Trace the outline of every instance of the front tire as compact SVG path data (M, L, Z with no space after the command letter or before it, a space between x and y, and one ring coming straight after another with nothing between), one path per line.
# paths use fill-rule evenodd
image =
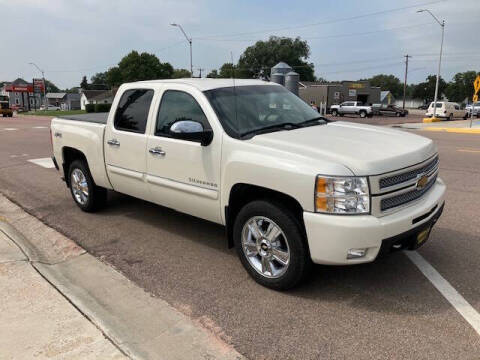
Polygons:
M258 200L247 204L240 211L236 218L233 231L235 247L242 264L253 279L258 283L266 287L277 290L284 290L289 289L299 284L306 275L311 265L311 261L304 233L298 221L290 211L281 205L271 201Z
M336 110L332 110L332 115L336 117L337 115L338 117L338 111Z
M366 118L367 114L365 111L360 111L359 114L361 118Z
M105 205L107 197L107 190L104 188L96 186L90 173L87 163L82 160L76 160L71 163L69 169L68 176L71 194L73 199L83 212L94 212L99 210Z

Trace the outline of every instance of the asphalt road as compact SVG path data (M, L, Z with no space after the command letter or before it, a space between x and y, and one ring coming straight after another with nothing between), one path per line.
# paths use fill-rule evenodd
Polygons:
M252 359L403 359L480 359L480 336L403 253L396 253L370 264L348 267L315 266L311 277L300 287L292 291L280 293L258 286L244 271L233 249L227 249L223 227L120 194L110 193L108 209L96 214L85 214L78 209L56 170L44 168L27 160L50 157L49 119L29 117L0 118L0 191L46 223L70 237L94 255L113 266L149 292L164 299L233 345L241 353ZM441 176L448 186L446 207L427 244L418 251L476 310L480 312L480 135L427 132L420 133L437 141L441 160Z

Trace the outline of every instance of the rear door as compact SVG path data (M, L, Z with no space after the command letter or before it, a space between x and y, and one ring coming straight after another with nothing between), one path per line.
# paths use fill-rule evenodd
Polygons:
M104 145L106 166L108 175L114 190L126 194L143 199L148 199L148 190L145 182L146 164L146 144L147 142L146 131L148 120L151 115L152 102L154 94L154 89L139 87L125 90L116 104L111 107L116 109L115 113L111 114L105 132Z
M170 86L163 91L155 117L150 130L147 142L147 182L153 201L157 203L182 212L215 222L221 222L220 198L219 192L221 149L221 132L213 110L202 93L189 87L178 84ZM205 129L212 129L214 134L212 142L207 146L202 146L199 142L177 139L169 136L169 126L178 120L193 120L201 123Z

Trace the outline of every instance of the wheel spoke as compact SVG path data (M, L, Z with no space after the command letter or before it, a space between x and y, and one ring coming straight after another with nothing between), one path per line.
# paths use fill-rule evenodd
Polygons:
M265 234L265 236L270 242L274 242L281 232L281 231L277 226L272 223L269 223L269 225Z
M284 266L288 265L289 257L289 253L279 248L275 248L274 246L271 251L273 258L282 265Z
M262 272L265 273L269 273L269 275L273 275L272 268L270 261L270 260L265 257L262 257L261 262L262 268Z
M257 240L258 240L262 237L262 233L256 221L254 220L255 221L251 221L248 225L248 227L253 237Z
M248 242L250 243L245 243L244 246L245 250L247 250L247 256L256 256L258 253L256 244L252 242Z

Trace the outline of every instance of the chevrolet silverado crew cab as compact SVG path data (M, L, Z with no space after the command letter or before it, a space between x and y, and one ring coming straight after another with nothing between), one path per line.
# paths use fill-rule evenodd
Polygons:
M342 116L346 114L349 115L356 114L363 118L373 116L373 111L371 106L364 106L361 102L353 101L347 101L337 105L333 105L330 107L330 111L333 116Z
M381 254L400 249L414 249L425 243L432 227L442 213L446 186L438 176L439 161L435 145L430 139L393 129L343 122L329 122L296 96L280 85L257 80L206 79L179 79L130 83L120 86L109 114L88 114L53 119L51 125L54 160L72 194L73 200L83 211L92 212L105 204L108 189L145 200L225 226L229 245L234 246L244 267L258 283L276 289L287 289L297 284L306 274L312 263L343 265L371 262Z

